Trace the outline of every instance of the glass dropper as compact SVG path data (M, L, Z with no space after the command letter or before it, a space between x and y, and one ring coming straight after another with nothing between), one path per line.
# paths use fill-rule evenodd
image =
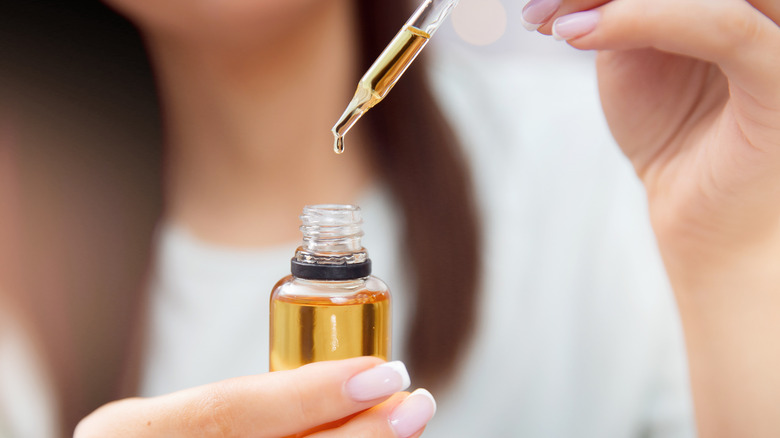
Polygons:
M339 154L343 153L344 149L343 137L368 110L383 100L451 12L459 0L425 0L415 11L406 23L360 80L354 96L341 117L332 129L334 137L334 151Z

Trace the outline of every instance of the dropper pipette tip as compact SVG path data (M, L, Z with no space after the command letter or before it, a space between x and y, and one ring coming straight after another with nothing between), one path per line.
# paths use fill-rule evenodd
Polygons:
M354 124L369 110L383 99L396 83L449 14L458 2L458 0L424 0L410 18L402 29L360 80L355 94L345 111L332 130L334 137L334 152L341 155L344 151L344 137Z
M334 139L334 152L337 154L343 154L344 152L344 142L343 137L338 134L337 132L333 131Z

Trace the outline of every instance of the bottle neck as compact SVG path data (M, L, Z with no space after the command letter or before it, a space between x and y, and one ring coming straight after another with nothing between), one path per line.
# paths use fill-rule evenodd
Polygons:
M371 266L367 252L360 242L363 235L361 213L359 207L346 205L316 205L305 207L301 217L302 224L300 228L303 234L303 244L297 249L292 262L292 272L295 277L317 280L345 280L370 276Z

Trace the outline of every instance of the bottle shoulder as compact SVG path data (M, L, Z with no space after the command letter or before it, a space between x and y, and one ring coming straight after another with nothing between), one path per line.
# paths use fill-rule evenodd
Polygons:
M371 276L354 280L334 281L304 280L290 275L283 278L274 286L271 296L271 300L296 301L318 301L329 302L333 304L343 304L368 301L372 302L390 300L390 291L387 285L377 277Z

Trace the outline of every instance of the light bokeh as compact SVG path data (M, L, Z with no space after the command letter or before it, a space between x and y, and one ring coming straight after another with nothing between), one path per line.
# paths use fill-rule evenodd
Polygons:
M507 27L507 12L500 0L462 0L452 13L452 24L457 35L464 41L472 45L481 46L489 45L498 41L505 34Z

